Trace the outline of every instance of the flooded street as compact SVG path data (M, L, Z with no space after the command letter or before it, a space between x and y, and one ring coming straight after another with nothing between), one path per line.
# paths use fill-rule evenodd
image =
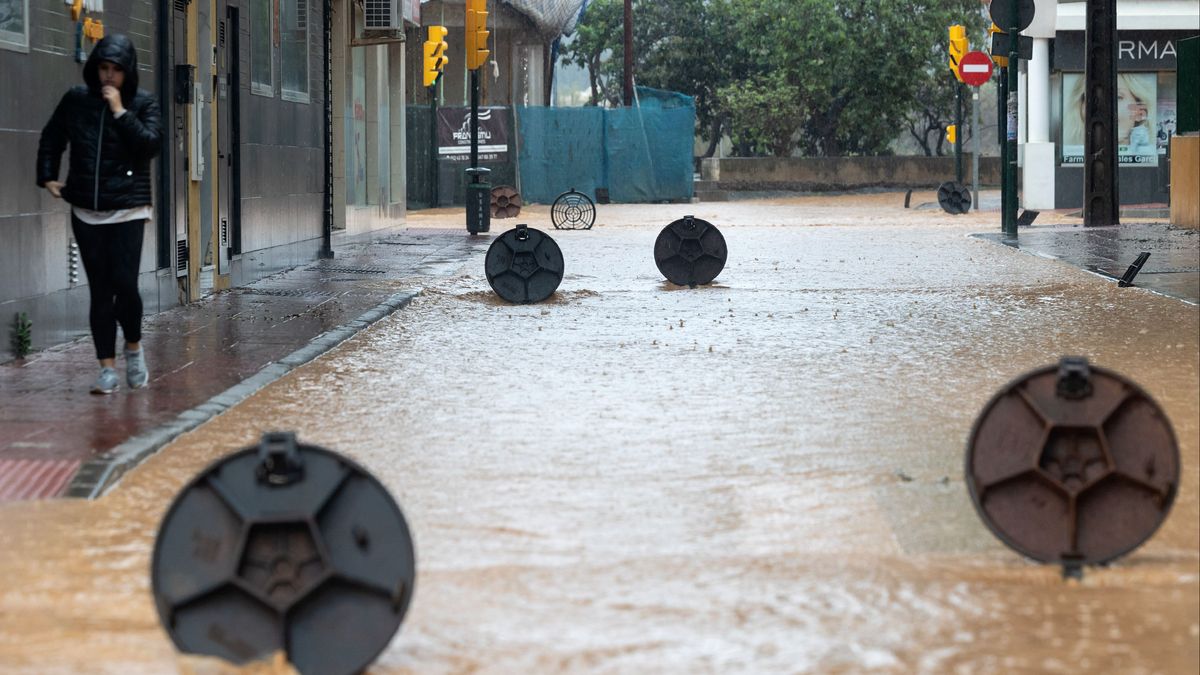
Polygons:
M967 235L997 229L995 214L962 216L902 209L903 193L686 205L601 205L595 230L553 232L546 207L527 207L518 220L497 221L457 276L412 278L405 287L425 290L407 307L162 449L100 500L0 503L0 671L18 673L217 672L214 664L180 657L159 625L150 591L149 560L159 521L174 495L197 471L269 430L294 430L300 439L352 456L386 485L405 513L417 547L417 588L404 625L370 673L679 672L1049 672L1194 673L1200 660L1200 309ZM1035 565L1001 545L978 519L963 481L964 451L971 425L991 396L1011 379L1076 354L1138 382L1163 408L1173 424L1182 457L1181 485L1168 520L1146 545L1107 568L1088 568L1082 580L1064 581L1058 568ZM551 233L563 251L567 271L557 294L543 304L513 307L496 298L483 275L483 254L491 238L521 221ZM688 213L715 223L729 246L728 264L711 287L686 289L664 282L651 255L659 229ZM410 228L461 227L459 212L410 214Z

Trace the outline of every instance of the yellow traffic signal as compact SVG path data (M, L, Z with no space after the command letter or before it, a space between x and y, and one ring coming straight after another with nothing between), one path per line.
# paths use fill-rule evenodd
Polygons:
M995 49L996 34L1006 34L1005 31L1001 30L994 22L988 30L992 45L991 52L993 61L997 67L1004 68L1008 67L1008 54L997 54Z
M956 143L957 131L956 125L948 125L946 128L946 137L948 142L952 144Z
M424 71L423 76L424 86L429 87L434 85L449 60L446 54L448 46L445 41L448 31L445 27L438 25L433 25L428 27L428 38L424 45Z
M963 56L969 51L969 47L965 27L961 25L954 25L949 28L949 66L956 79L963 81L959 72L959 64Z
M475 70L484 65L487 61L490 51L488 47L488 40L490 33L487 29L487 19L486 0L467 0L466 9L466 32L465 41L467 70Z

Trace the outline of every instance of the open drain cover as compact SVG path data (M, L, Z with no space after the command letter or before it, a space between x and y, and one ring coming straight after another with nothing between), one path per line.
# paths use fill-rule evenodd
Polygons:
M1179 485L1180 458L1175 435L1162 409L1135 383L1113 372L1089 365L1085 358L1065 357L1058 366L1043 367L1009 383L987 404L972 429L966 453L966 480L974 505L987 527L1008 546L1035 561L1062 564L1067 571L1085 564L1103 564L1134 550L1152 535L1167 516Z

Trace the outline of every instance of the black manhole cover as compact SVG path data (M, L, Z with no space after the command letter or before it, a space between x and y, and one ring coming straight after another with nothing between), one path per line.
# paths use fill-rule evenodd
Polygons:
M988 528L1007 545L1027 557L1046 563L1061 563L1067 568L1108 562L1137 548L1151 536L1167 516L1177 490L1181 458L1172 428L1161 408L1135 383L1111 371L1089 365L1084 358L1064 358L1059 365L1042 368L1010 382L987 404L973 427L966 452L966 481L976 509Z
M948 213L957 215L967 213L972 205L972 197L969 188L960 183L950 181L940 185L937 192L938 204Z
M551 237L539 230L523 225L519 226L502 234L490 245L485 260L485 272L489 283L495 292L507 301L520 304L535 303L549 298L560 285L564 272L564 260L560 248Z
M666 226L657 237L654 249L654 258L660 272L670 281L678 285L694 287L711 283L722 270L726 262L728 253L724 238L716 227L708 222L689 215Z
M552 205L551 216L553 226L557 229L591 229L594 224L596 213L594 203L584 194L573 189L558 196Z
M180 651L216 656L238 663L264 658L281 649L302 673L354 673L362 671L383 650L401 624L413 592L415 576L413 544L404 517L384 487L372 475L351 460L317 446L297 444L292 433L265 433L260 445L239 451L206 468L179 493L161 523L152 558L152 588L161 622Z

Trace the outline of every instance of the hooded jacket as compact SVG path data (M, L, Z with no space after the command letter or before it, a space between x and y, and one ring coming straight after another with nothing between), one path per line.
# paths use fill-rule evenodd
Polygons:
M62 152L70 145L70 158L67 179L61 195L70 204L91 210L106 211L137 207L152 204L150 161L159 152L162 135L159 105L149 93L138 88L137 54L133 43L125 35L113 34L102 39L92 51L83 69L84 85L76 85L63 96L41 135L37 160L37 185L43 188L46 182L58 180ZM125 113L116 119L102 95L98 70L101 60L118 64L124 72L121 97Z

